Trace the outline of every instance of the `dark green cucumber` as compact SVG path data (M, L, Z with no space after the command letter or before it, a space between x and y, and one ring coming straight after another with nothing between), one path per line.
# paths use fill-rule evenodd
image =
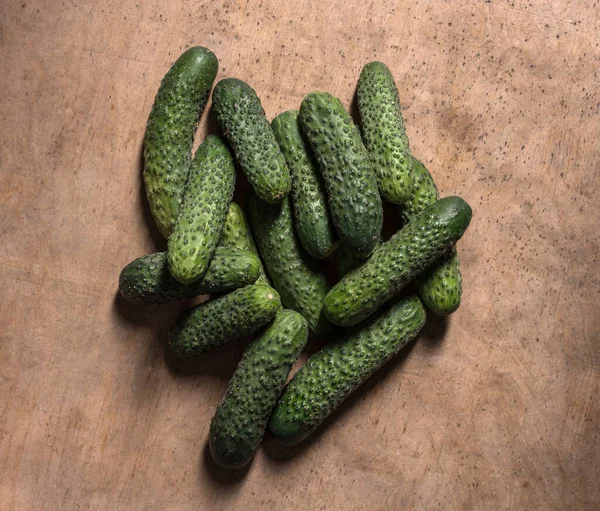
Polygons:
M342 277L354 269L365 263L368 257L361 257L351 250L346 245L342 243L336 252L337 260L337 268L339 276ZM374 250L376 250L382 244L379 240Z
M401 111L398 91L392 75L386 65L380 62L372 62L365 65L360 75L357 90L358 105L361 122L361 131L366 148L369 152L382 196L391 203L402 204L410 197L413 185L412 164L408 140Z
M247 348L229 385L228 391L218 407L210 425L209 444L212 457L219 465L229 468L239 468L250 461L263 437L270 415L285 384L290 370L306 343L308 332L306 320L296 311L282 309L264 333Z
M249 216L252 229L261 255L275 288L279 292L283 305L300 313L306 318L312 331L318 334L323 334L329 330L329 326L322 313L323 301L329 289L326 278L318 270L315 263L302 249L294 230L289 198L284 199L280 204L269 204L258 198L254 193L249 196Z
M413 339L415 338L425 323L426 315L425 310L419 299L414 296L397 301L362 325L348 331L335 341L327 345L310 357L308 361L296 374L285 389L270 419L269 430L285 444L295 444L307 437L350 395L374 373Z
M193 357L240 337L254 333L273 319L281 305L278 293L271 286L254 284L236 290L224 296L199 305L187 311L179 317L170 333L167 349L167 356L171 358L186 358Z
M199 117L203 111L218 70L218 60L210 50L202 47L192 47L182 54L163 78L152 108L147 124L144 141L144 181L151 212L161 233L168 239L174 228L179 212L192 158L191 153L194 135Z
M158 304L187 297L191 297L211 293L228 291L251 284L256 281L259 275L261 264L257 256L250 252L232 247L218 247L215 251L207 270L201 279L190 285L184 285L174 279L168 271L167 252L159 252L141 257L128 264L121 272L119 279L119 290L123 297L130 302L145 304Z
M168 241L168 260L170 273L179 281L188 285L200 278L206 270L221 236L233 194L236 177L233 157L223 140L215 135L210 135L199 146L192 163L181 209L173 232Z
M271 123L275 136L286 159L292 178L292 190L291 194L295 227L302 245L308 254L317 259L327 258L337 247L335 229L332 223L327 204L327 197L322 178L308 146L301 133L298 118L298 112L291 110L278 115Z
M427 208L376 250L367 262L347 275L331 289L325 300L324 312L328 320L339 326L353 326L369 316L399 292L401 288L423 272L449 250L463 234L471 221L472 211L468 204L459 197L446 197Z
M228 78L217 83L213 92L213 105L219 125L230 144L242 169L259 197L270 203L277 203L287 196L291 188L291 179L285 159L278 145L270 125L266 117L260 101L254 90L246 83L238 79Z
M460 304L462 295L462 279L459 258L456 245L419 278L419 294L423 302L429 310L439 315L446 316L457 310ZM413 191L410 197L401 208L401 216L404 221L408 222L439 199L438 191L431 175L423 163L413 157L413 175L415 181Z
M318 163L326 187L331 215L340 240L345 243L354 251L365 256L371 253L379 238L383 219L382 205L370 159L357 128L339 100L329 94L321 92L314 92L307 95L302 102L299 117L302 128Z

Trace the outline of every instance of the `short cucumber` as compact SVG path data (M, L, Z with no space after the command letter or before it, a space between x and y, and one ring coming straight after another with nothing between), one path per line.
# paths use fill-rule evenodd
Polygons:
M166 252L159 252L141 257L128 264L121 272L119 279L119 289L123 297L130 302L145 304L158 304L187 297L191 297L210 293L223 292L248 285L256 281L259 275L261 264L257 256L250 252L232 247L217 247L206 272L199 280L188 286L182 284L174 279L168 270L167 256Z
M446 197L427 208L376 250L367 262L347 275L333 287L326 297L323 310L328 320L338 326L353 326L369 316L383 304L399 292L401 288L424 271L454 245L463 234L471 221L472 211L468 204L459 197Z
M363 324L347 331L339 338L312 355L308 361L296 374L285 389L270 419L269 430L285 444L295 444L307 437L351 394L377 370L413 339L415 338L425 323L426 313L419 299L415 296L399 300Z
M322 179L310 150L301 133L298 118L298 112L293 110L284 112L275 117L271 124L277 140L288 164L292 179L292 190L291 194L295 228L303 247L309 255L317 259L327 258L337 246L335 229L328 210L326 193Z
M192 158L191 153L194 135L199 117L203 111L218 70L218 60L210 50L202 47L192 47L181 55L164 77L154 101L145 132L143 156L144 160L144 181L150 209L159 230L166 239L173 231L178 216Z
M195 356L240 337L256 332L274 318L281 305L278 293L272 288L266 285L253 284L236 290L224 296L199 305L187 311L179 317L170 333L166 354L169 358L187 358Z
M192 163L181 209L173 232L168 241L168 260L170 273L179 281L185 284L189 284L199 279L205 272L221 236L234 190L236 177L233 157L224 141L216 135L210 135L199 146Z
M271 324L262 335L252 342L246 350L231 381L227 392L217 409L210 426L209 444L213 459L220 465L229 468L239 468L250 461L263 437L270 415L283 388L290 370L306 343L308 332L306 320L297 312L287 309L281 309Z

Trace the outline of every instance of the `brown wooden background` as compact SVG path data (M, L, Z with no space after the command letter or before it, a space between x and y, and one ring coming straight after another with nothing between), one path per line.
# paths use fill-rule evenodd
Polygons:
M411 2L275 1L79 1L3 0L0 9L0 510L211 510L600 509L599 369L600 365L598 191L600 121L598 88L600 8L596 3L564 0ZM211 47L221 60L219 77L236 76L253 84L269 116L298 105L305 93L317 89L330 91L350 106L360 68L369 60L384 60L397 78L413 153L427 163L444 195L459 194L472 204L475 218L460 245L465 291L463 305L447 324L431 322L417 343L376 376L333 417L312 441L296 449L282 449L268 439L247 471L235 475L215 468L206 452L207 427L241 352L240 343L208 355L194 374L174 374L164 365L161 342L182 305L136 309L116 297L118 272L129 260L156 249L141 190L140 153L146 119L162 75L186 47L197 44ZM199 135L208 132L206 114Z

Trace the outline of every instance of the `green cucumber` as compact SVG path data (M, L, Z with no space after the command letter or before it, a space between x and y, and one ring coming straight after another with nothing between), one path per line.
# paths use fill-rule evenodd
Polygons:
M172 277L168 269L167 252L159 252L141 257L128 264L121 272L119 279L119 290L123 297L130 302L144 304L159 304L178 299L211 293L228 291L251 284L256 281L259 275L261 264L257 256L250 252L231 247L218 247L204 275L197 281L189 286L181 284Z
M342 243L336 252L337 264L337 268L339 276L342 277L354 269L365 263L368 257L361 257L347 247L349 246ZM380 247L381 243L379 240L374 250Z
M462 295L462 279L458 251L454 246L419 278L419 295L427 308L437 314L443 316L448 315L457 310L460 304ZM408 222L439 199L438 191L431 175L423 163L413 157L413 174L415 182L412 195L400 208L402 220Z
M199 117L203 111L218 70L218 60L210 50L202 47L192 47L181 55L164 77L154 101L145 132L143 155L144 159L144 169L143 173L147 197L152 215L160 231L166 239L173 231L178 217L192 158L191 153L194 135Z
M307 95L302 102L299 117L302 128L318 163L326 187L331 215L339 238L358 254L366 256L372 252L379 238L383 219L382 205L373 168L357 127L338 99L328 93L314 92Z
M205 272L221 236L234 190L236 177L233 157L223 140L215 135L210 135L199 146L192 163L181 209L173 232L168 241L168 260L170 273L179 281L185 284L189 284L199 279Z
M218 407L210 425L209 446L213 458L219 465L229 468L239 468L250 461L263 437L270 416L285 383L292 366L300 354L307 340L308 332L306 320L296 311L282 309L271 324L261 336L251 343L245 352L230 382L228 390Z
M463 234L470 223L472 212L468 204L460 197L446 197L427 208L376 250L367 262L347 275L333 287L326 297L323 310L328 320L339 326L353 326L369 316L399 292L401 288L423 272L449 250Z
M415 338L425 323L426 315L425 309L418 298L413 296L395 302L365 323L344 333L342 337L327 345L310 357L308 361L296 374L285 389L270 419L269 430L281 441L286 444L298 443L309 435L350 395L374 373L413 339Z
M395 204L403 204L410 196L413 185L412 164L408 140L401 111L398 91L392 75L386 65L380 62L371 62L364 66L358 80L357 96L363 140L371 158L381 194L388 201Z
M193 357L240 337L254 333L273 319L281 305L278 293L272 288L266 285L253 284L236 290L219 298L199 305L187 311L179 317L171 331L166 352L167 356L174 359Z
M285 159L279 147L256 92L246 83L238 79L228 78L217 83L213 92L213 105L219 125L230 144L241 167L255 191L262 199L270 203L277 203L287 196L291 188L291 179Z
M309 148L301 133L298 118L298 112L293 110L284 112L275 117L271 124L273 131L287 162L292 178L292 189L291 193L295 227L302 245L308 254L317 259L327 258L337 248L335 229L332 223L327 204L327 197L323 182Z
M255 239L269 275L280 296L283 305L300 313L307 319L310 329L317 334L323 334L329 330L329 326L322 313L323 301L329 289L325 276L319 272L314 261L304 252L295 234L289 198L284 199L280 204L269 204L258 198L254 193L249 196L249 217Z

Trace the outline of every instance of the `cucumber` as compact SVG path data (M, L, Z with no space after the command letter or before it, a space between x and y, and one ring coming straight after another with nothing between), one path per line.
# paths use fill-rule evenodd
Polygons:
M282 309L264 333L247 348L229 385L228 391L218 407L210 425L209 446L213 458L219 465L229 468L239 468L251 460L264 434L270 415L283 388L290 370L307 341L308 331L306 320L295 311Z
M283 305L300 313L307 319L310 329L317 334L324 334L330 329L322 313L323 301L329 289L326 278L318 270L315 263L302 249L294 231L289 198L285 198L280 204L269 204L258 198L254 193L249 196L249 218L259 250L275 288L279 292Z
M292 178L292 189L291 194L294 217L295 228L303 247L309 255L317 259L327 258L337 248L335 229L332 223L327 204L327 197L323 182L309 148L300 131L298 120L298 112L293 110L280 113L271 123L276 138L287 162Z
M425 270L455 244L469 225L472 214L471 207L460 197L446 197L427 208L376 250L367 262L346 276L332 288L326 297L323 310L328 320L339 326L353 326L369 316L383 304L399 292L401 288Z
M400 106L400 101L397 88L392 75L386 65L380 62L370 62L363 68L358 81L357 96L363 140L371 158L381 194L388 201L395 204L402 204L409 198L413 187L412 162L410 155L409 141L406 133Z
M187 286L180 283L173 278L168 270L167 252L159 252L141 257L128 264L121 272L119 279L119 290L123 297L130 302L144 304L159 304L178 299L216 292L222 292L249 285L256 281L259 275L261 264L257 256L250 252L231 247L218 247L203 277L191 285Z
M340 404L393 356L415 338L425 323L426 315L425 309L418 298L414 296L397 301L362 325L346 332L340 337L311 356L308 361L296 374L285 389L270 419L269 430L281 441L286 444L298 443L312 433Z
M443 316L448 315L457 310L460 304L462 295L462 279L458 251L454 246L419 278L419 295L427 308L436 314ZM413 191L410 197L401 208L401 217L407 223L439 199L438 191L431 175L423 163L413 157L413 175L415 181Z
M351 250L346 245L342 243L336 252L337 262L337 268L339 276L342 277L365 262L369 257L361 257ZM376 250L382 244L379 240L374 250Z
M205 272L221 236L234 190L236 177L233 157L223 140L215 135L210 135L200 145L193 159L181 209L173 232L168 241L168 259L169 269L174 278L185 284L189 284L199 279Z
M192 158L191 153L194 135L199 117L203 111L218 70L218 60L210 50L202 47L192 47L183 53L163 78L152 108L146 127L143 152L144 164L143 176L150 210L159 230L165 238L169 237L173 230L178 217Z
M260 101L254 90L246 83L238 79L228 78L217 83L213 92L213 106L219 125L230 144L241 167L258 196L270 203L277 203L287 196L291 188L291 179L285 159L278 145L270 125L266 117Z
M199 305L187 311L179 317L171 331L166 352L167 357L175 359L193 357L240 337L256 332L274 318L281 305L278 293L272 288L266 285L253 284L236 290L224 296Z
M326 187L331 215L339 238L358 254L366 256L372 252L379 238L383 219L382 205L374 172L366 149L357 128L339 100L331 95L323 92L314 92L307 95L302 102L299 117L302 128L318 163Z

